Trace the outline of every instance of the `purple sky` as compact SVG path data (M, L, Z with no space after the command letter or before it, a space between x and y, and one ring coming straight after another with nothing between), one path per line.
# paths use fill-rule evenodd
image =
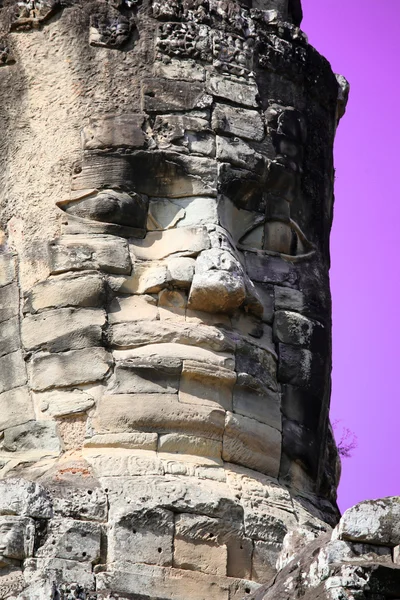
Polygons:
M341 484L339 490L339 506L343 510L364 499L400 494L399 459L399 381L400 377L399 266L399 246L400 202L396 174L400 169L398 158L400 127L399 40L400 0L302 0L304 15L302 26L310 41L331 63L334 71L342 74L351 82L351 93L347 112L338 129L335 151L336 183L335 215L331 241L332 268L331 279L333 302L333 391L331 409L331 420L339 419L358 436L358 447L351 458L344 459Z

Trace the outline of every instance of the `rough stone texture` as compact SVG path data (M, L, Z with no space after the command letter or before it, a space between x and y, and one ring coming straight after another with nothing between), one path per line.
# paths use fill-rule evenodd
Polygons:
M0 10L0 368L0 597L22 600L199 599L241 600L275 575L283 541L302 527L301 543L337 524L336 489L339 470L337 452L328 423L331 357L330 337L329 248L334 179L332 148L338 119L343 115L349 88L343 77L336 76L298 28L302 18L300 0L170 0L23 0L6 0ZM348 542L359 559L366 556L384 566L400 543L394 535L378 538L367 552L364 541ZM349 521L340 535L359 535Z

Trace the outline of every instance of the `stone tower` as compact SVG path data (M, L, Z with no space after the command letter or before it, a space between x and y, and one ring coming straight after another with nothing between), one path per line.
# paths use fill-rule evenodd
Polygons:
M300 530L303 541L335 527L339 517L335 499L340 467L328 420L331 360L331 308L329 286L329 241L333 200L332 148L337 124L345 109L347 87L299 30L302 15L300 0L5 0L0 3L0 128L1 134L0 251L0 598L59 599L239 600L273 579L285 536Z

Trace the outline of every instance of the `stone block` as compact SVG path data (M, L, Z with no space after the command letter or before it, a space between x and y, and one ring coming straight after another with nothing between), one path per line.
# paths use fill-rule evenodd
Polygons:
M49 250L50 270L51 274L61 273L67 271L75 271L95 269L99 269L108 273L127 274L131 272L131 263L127 244L126 240L113 236L100 236L68 235L60 238L49 243Z
M173 569L151 565L139 564L126 567L121 563L115 571L110 570L97 576L98 592L112 591L123 596L129 595L156 600L202 600L209 598L216 600L229 600L230 587L234 583L226 578L180 569Z
M86 411L92 407L95 403L95 399L89 394L80 390L70 390L66 391L60 390L45 392L39 394L35 394L35 398L41 411L52 417L62 417L81 413Z
M281 450L281 433L276 429L252 419L240 415L234 414L228 412L226 416L225 428L223 440L223 459L228 462L236 463L266 474L272 477L277 477L279 473Z
M27 595L21 596L21 600L42 600L44 596L47 600L54 592L54 585L65 586L65 582L75 582L79 581L79 586L88 590L92 590L96 587L91 564L75 561L56 558L34 558L24 561L24 570L25 576L31 584L25 592ZM81 589L78 586L77 590Z
M35 533L35 522L30 518L18 516L0 516L0 565L4 566L12 560L21 561L31 556L33 552Z
M9 428L4 431L4 436L3 447L6 452L17 452L19 453L39 450L40 451L45 450L46 452L59 454L61 450L60 440L58 436L56 423L51 421L30 421L26 423Z
M101 527L98 523L88 522L78 520L63 518L64 519L54 518L49 522L49 525L44 543L36 550L35 555L38 558L58 558L70 561L96 563L100 557Z
M85 447L83 454L94 475L98 478L101 477L132 477L136 478L144 475L161 477L165 474L164 465L154 452L140 449L112 448L111 447L95 448ZM126 499L123 504L126 505Z
M167 257L173 254L186 255L186 256L195 255L210 247L210 241L205 227L193 228L187 227L178 229L162 231L156 231L148 232L146 236L143 240L136 239L130 241L130 248L134 256L139 260L159 260Z
M157 61L154 66L154 73L156 77L168 79L174 79L190 81L203 82L205 79L205 68L194 61L190 60L182 60L172 59L167 63Z
M113 355L117 362L137 358L149 359L150 358L166 358L184 360L191 360L217 366L219 366L234 370L235 366L235 357L233 353L225 352L216 352L205 348L176 343L161 343L145 345L135 349L127 350L114 350Z
M196 83L173 80L148 79L143 81L142 86L142 109L146 112L161 112L182 111L205 108L211 106L213 99L210 95L206 93L204 86Z
M305 297L303 293L299 290L287 287L275 286L274 289L275 305L277 310L300 312L300 313L304 311L306 305L305 302Z
M167 115L157 116L155 120L153 134L158 147L164 149L169 149L181 152L186 152L202 154L209 156L215 156L215 136L210 129L208 115L197 112L197 114L175 115Z
M38 312L47 308L59 308L68 306L81 307L101 307L105 301L104 284L101 275L96 273L80 273L76 274L57 275L35 285L27 294L24 309L25 312Z
M282 450L286 456L302 465L307 473L313 478L317 478L320 459L321 448L317 432L309 429L305 426L295 421L283 419L283 441Z
M131 154L97 154L93 153L86 155L80 171L72 176L72 191L92 189L116 189L120 188L133 190L138 194L160 198L177 198L193 196L216 196L217 166L215 160L204 157L185 155L180 152L150 150L152 151L136 151ZM152 177L145 176L152 172Z
M212 116L212 128L219 133L226 134L230 134L245 139L257 141L262 141L265 134L263 121L260 115L257 111L232 106L224 104L216 104Z
M321 351L326 340L326 334L325 327L321 324L295 312L290 311L276 310L273 327L275 339L286 344L305 347L311 347Z
M136 394L131 396L127 395L104 396L99 400L94 424L98 432L127 432L134 430L155 431L160 433L181 432L190 435L197 435L217 440L221 440L224 423L225 412L217 409L201 406L186 405L179 402L176 395L166 394Z
M0 431L14 426L23 424L35 418L35 416L32 402L28 388L24 387L19 387L0 394Z
M54 310L49 310L37 315L28 315L22 320L21 335L23 344L26 350L40 350L50 352L60 352L102 345L103 328L106 323L106 316L104 310L98 309L85 309L63 308Z
M0 358L0 372L1 376L0 381L0 394L24 385L27 381L26 369L22 351L18 351L5 355Z
M323 406L320 396L312 394L313 393L302 388L290 385L282 385L282 413L286 418L299 423L312 430L317 431L319 426L321 410Z
M278 377L281 382L304 388L311 391L314 395L318 395L321 391L325 383L325 378L326 368L330 365L323 360L321 355L311 352L307 349L281 343L279 345L279 360Z
M271 390L262 384L250 375L239 373L237 383L233 391L233 412L256 420L266 424L280 431L282 429L281 406L280 394Z
M0 288L0 322L6 321L15 317L19 314L19 305L20 301L19 290L17 283L12 283Z
M141 148L145 146L146 142L146 137L142 128L145 120L145 115L124 113L120 115L106 115L105 117L91 118L89 125L83 128L82 133L82 146L83 150L102 150L110 148Z
M182 365L180 360L176 359L163 360L161 359L133 359L116 364L115 376L111 384L111 393L122 394L137 393L141 394L154 393L164 393L173 394L178 392L181 371Z
M258 94L258 86L254 83L249 83L242 80L234 79L217 75L212 75L208 81L206 87L207 92L217 98L235 102L237 104L253 108L257 108L258 106L257 98Z
M173 556L174 516L172 512L161 508L139 508L133 507L127 512L112 521L108 532L108 562L117 563L121 561L136 563L144 563L152 565L172 566Z
M54 387L61 387L70 386L82 383L89 383L101 380L106 376L111 365L111 357L104 348L91 348L70 351L57 354L49 354L37 355L33 357L30 366L31 384L34 390L41 391Z
M111 477L102 478L102 484L109 489L110 517L112 519L127 510L126 498L131 498L131 506L142 505L153 508L162 507L177 513L189 513L197 517L203 522L208 517L212 517L212 526L206 525L206 529L196 520L193 526L189 526L190 534L195 536L201 531L205 531L206 539L215 529L215 520L219 519L218 523L224 530L227 523L241 524L243 519L243 509L233 489L224 482L214 480L200 479L196 476L165 475L161 478L155 475L143 473L133 480L123 473L122 479L117 480L112 472Z
M119 293L132 294L147 294L158 293L169 284L171 280L171 276L166 263L152 261L147 264L145 263L136 263L132 275L122 280L117 289Z
M48 519L52 517L53 513L53 506L48 492L40 484L20 479L4 479L0 481L0 515L16 515L41 519Z
M203 405L214 407L220 407L226 410L232 410L232 393L233 387L236 381L236 373L232 370L221 367L212 366L194 361L187 360L183 362L182 376L181 374L179 393L179 401L186 404Z
M277 572L276 567L277 559L278 559L281 548L279 544L264 542L257 539L254 543L254 551L252 561L252 579L259 583L266 584L272 582Z
M237 343L236 358L236 370L239 375L241 373L249 375L259 382L262 387L266 387L275 392L279 391L276 376L276 362L273 356L269 353L255 346L248 341L242 339Z
M221 313L231 313L242 305L246 297L246 288L243 270L238 260L230 252L214 248L201 253L196 262L195 273L190 291L188 307L193 310Z
M255 282L276 284L289 286L293 286L297 283L298 279L295 267L292 263L286 261L282 258L268 255L262 255L249 252L244 252L246 266L246 270L251 280Z
M193 258L185 257L179 257L177 258L169 258L167 261L167 265L170 284L177 288L188 289L192 282L195 269L195 261Z
M5 286L13 282L16 278L16 258L13 254L9 253L0 253L0 287Z
M112 325L110 332L110 343L115 348L135 348L146 345L162 344L173 343L183 345L192 345L212 350L218 352L233 351L235 346L230 337L222 331L214 327L202 325L194 326L190 323L183 321L172 322L168 320L155 322L149 321L129 322Z
M174 542L174 567L182 569L201 572L213 575L226 576L227 572L227 549L225 545L218 545L211 543L200 542L196 540L187 540L176 536Z
M222 162L229 163L237 167L251 170L262 173L265 167L265 161L262 155L257 152L250 146L238 137L230 137L216 136L216 158Z
M253 540L236 535L238 536L232 536L227 542L227 550L228 554L227 567L227 576L243 579L250 579L252 575Z
M153 451L157 451L158 434L154 433L136 432L132 432L130 433L108 433L95 435L85 441L84 447L89 448L114 448L137 449Z
M388 497L377 500L368 500L360 503L345 511L333 534L332 539L346 540L358 543L363 543L393 547L398 546L400 542L400 497Z
M218 223L217 203L215 198L199 197L189 197L191 198L160 199L155 199L151 200L149 205L148 230L165 230L174 228L191 227L196 227Z
M185 435L185 434L174 434L161 434L159 437L158 448L158 452L185 454L210 458L221 459L222 447L222 442L215 440L202 437Z
M113 299L108 310L108 319L110 324L122 323L132 321L142 321L140 320L152 321L157 320L159 316L156 299L149 295L143 295L141 296L120 296Z
M73 460L69 463L69 467L64 467L63 471L55 478L51 472L46 475L44 482L51 498L53 505L53 514L56 518L61 519L65 518L83 521L90 521L103 522L107 520L108 509L107 496L100 486L98 481L84 469L87 465L84 460L78 461ZM78 471L79 467L81 467L81 472Z
M17 351L21 347L19 324L19 319L16 317L0 323L0 357Z

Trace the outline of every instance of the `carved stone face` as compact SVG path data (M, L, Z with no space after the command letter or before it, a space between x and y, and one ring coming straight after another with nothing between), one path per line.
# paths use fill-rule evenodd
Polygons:
M298 27L278 19L297 19L293 2L170 1L51 3L51 13L38 23L35 15L14 17L8 42L20 62L5 67L4 127L11 131L3 157L9 171L1 217L5 243L0 258L0 347L0 431L4 431L0 451L6 473L31 463L43 474L53 462L63 477L69 456L79 461L79 475L96 474L107 497L108 563L132 562L120 542L128 540L133 551L142 535L137 563L187 570L186 544L201 545L194 570L209 572L208 548L218 555L212 575L230 578L257 578L257 551L267 563L270 577L285 532L310 518L335 520L335 453L327 425L330 385L330 300L328 276L333 175L332 146L336 125L338 85L327 63L311 48ZM50 556L72 561L68 543L59 543ZM56 522L53 535L64 537L64 523ZM49 536L44 545L44 557L52 544ZM301 492L308 497L291 502ZM246 559L236 559L241 549Z
M28 518L8 516L0 518L0 568L15 561L20 561L32 555L33 549L34 536L35 528L32 520Z

